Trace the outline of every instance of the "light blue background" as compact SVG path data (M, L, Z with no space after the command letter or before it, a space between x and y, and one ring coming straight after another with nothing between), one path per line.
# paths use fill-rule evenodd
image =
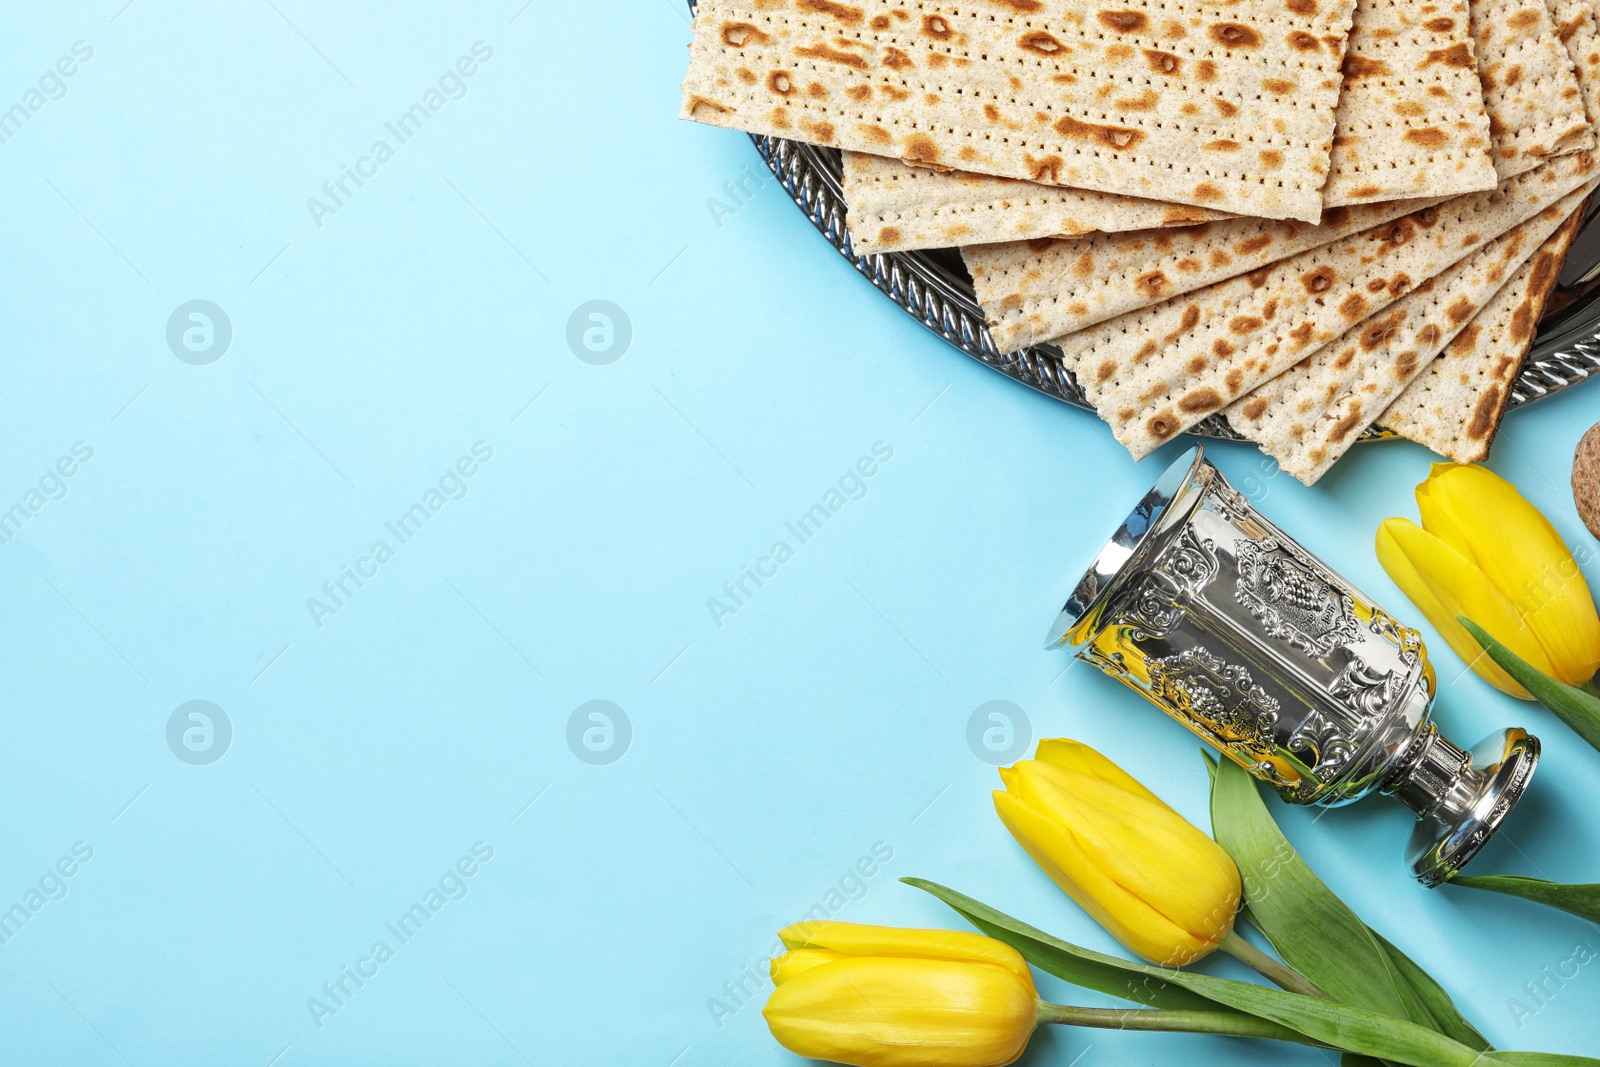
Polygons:
M991 814L996 773L967 747L967 717L992 698L1025 708L1034 733L1087 739L1206 826L1205 777L1193 737L1106 679L1038 649L1044 628L1086 560L1178 446L1135 466L1097 422L968 361L889 305L832 252L770 180L720 220L708 204L759 163L748 139L675 119L689 25L678 0L374 5L107 2L11 8L0 44L0 108L19 100L77 40L94 55L0 150L0 192L8 208L0 294L0 507L10 507L80 440L94 455L0 552L5 743L0 752L0 908L23 897L79 841L94 854L0 951L4 1062L80 1064L795 1063L724 983L753 989L776 930L821 900L874 844L893 852L839 919L958 926L942 906L894 880L911 873L942 880L1091 947L1114 948L1024 857ZM1507 1000L1600 933L1573 918L1461 890L1422 891L1402 868L1406 813L1378 799L1325 817L1273 804L1295 844L1362 914L1437 974L1499 1045L1594 1053L1600 973L1592 964L1518 1028ZM1464 743L1511 722L1535 727L1547 750L1535 792L1476 869L1596 880L1600 759L1543 711L1497 696L1437 642L1445 728ZM1237 446L1210 453L1280 523L1399 613L1417 618L1373 561L1372 534L1382 516L1408 513L1430 457L1410 444L1363 446L1311 491ZM1573 443L1600 412L1600 389L1581 389L1509 419L1493 460L1577 544L1589 545L1565 486ZM1052 1032L1024 1062L1099 1065L1191 1061L1323 1064L1319 1053L1202 1038ZM480 440L494 457L335 614L316 625L306 604ZM216 702L232 721L232 747L209 767L182 763L166 745L168 716L194 698ZM225 308L235 336L221 361L194 367L167 349L167 317L192 298ZM634 338L620 362L594 367L568 350L567 318L593 298L625 308ZM625 708L634 736L621 761L591 766L567 747L568 716L592 698ZM494 54L408 144L383 130L479 40ZM478 841L494 855L408 944L385 930ZM809 544L784 531L879 441L894 454ZM306 202L382 137L396 154L319 228ZM719 628L706 603L782 538L795 555ZM306 1003L382 938L396 955L318 1026Z

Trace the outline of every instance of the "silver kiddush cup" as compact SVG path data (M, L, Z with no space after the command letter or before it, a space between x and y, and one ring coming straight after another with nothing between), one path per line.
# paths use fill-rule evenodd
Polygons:
M1392 795L1418 814L1408 856L1417 879L1431 888L1455 875L1485 845L1520 798L1539 760L1539 741L1522 729L1509 729L1465 751L1444 738L1428 717L1436 682L1419 633L1401 624L1261 515L1195 447L1173 464L1139 502L1078 584L1050 631L1046 649L1068 645L1081 658L1130 686L1294 803L1336 806L1377 791Z

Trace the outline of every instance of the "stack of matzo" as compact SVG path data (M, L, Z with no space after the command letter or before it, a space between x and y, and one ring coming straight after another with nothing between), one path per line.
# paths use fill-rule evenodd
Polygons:
M1587 194L1599 180L1593 126L1600 113L1599 0L1240 0L1225 5L1189 0L918 0L701 0L682 114L700 122L842 148L850 237L862 253L960 245L996 345L1008 350L1051 341L1116 436L1138 457L1217 411L1303 481L1315 481L1369 425L1382 424L1456 458L1483 458Z

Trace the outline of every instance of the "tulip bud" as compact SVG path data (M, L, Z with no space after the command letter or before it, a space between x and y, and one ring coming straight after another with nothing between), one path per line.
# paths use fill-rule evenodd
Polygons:
M893 928L826 921L796 924L779 933L788 951L772 961L771 972L776 987L762 1013L777 1041L799 1055L868 1067L1002 1067L1020 1056L1038 1022L1038 1001L1029 969L1021 955L1003 943L974 933Z
M993 793L996 810L1011 833L1055 882L1123 945L1153 963L1182 966L1211 953L1231 930L1241 901L1241 881L1236 865L1222 848L1110 761L1086 745L1065 738L1041 740L1034 758L999 771L1007 789Z
M1416 488L1422 525L1391 518L1380 525L1375 546L1380 564L1460 656L1485 680L1512 695L1527 699L1527 692L1493 663L1455 618L1460 615L1472 620L1534 668L1573 686L1588 681L1600 664L1600 621L1589 589L1568 547L1548 520L1504 479L1476 465L1435 464L1428 479Z

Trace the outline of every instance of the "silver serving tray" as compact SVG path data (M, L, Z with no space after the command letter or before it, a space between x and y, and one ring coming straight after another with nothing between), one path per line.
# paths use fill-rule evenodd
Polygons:
M1090 408L1056 346L1041 343L1016 352L1001 352L994 345L961 257L955 249L856 255L846 228L839 150L780 139L751 135L762 158L793 201L825 238L892 302L963 353L1036 390L1078 407ZM1537 336L1508 400L1508 411L1563 390L1600 373L1600 223L1600 197L1594 197L1540 322ZM1189 431L1196 436L1236 440L1241 439L1220 415L1212 415ZM1391 437L1387 431L1368 430L1363 439Z

